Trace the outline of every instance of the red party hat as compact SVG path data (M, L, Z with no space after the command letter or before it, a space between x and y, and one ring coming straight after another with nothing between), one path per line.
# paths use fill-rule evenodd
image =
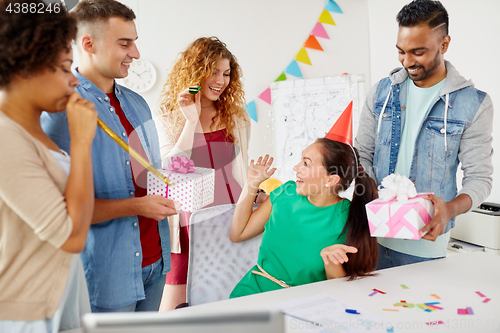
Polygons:
M326 134L325 138L347 144L352 146L353 142L352 117L352 106L353 102L351 101L349 104L327 134Z

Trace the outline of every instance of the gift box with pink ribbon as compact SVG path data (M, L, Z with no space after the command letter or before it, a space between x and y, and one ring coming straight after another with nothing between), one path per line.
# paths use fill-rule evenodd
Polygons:
M183 156L172 157L172 163L168 165L168 168L157 170L175 185L168 185L160 180L152 173L148 171L147 182L147 195L160 195L176 201L181 204L180 211L192 212L208 205L214 201L214 193L215 173L214 169L194 167L193 161Z
M434 207L432 202L423 198L427 193L418 194L413 183L406 177L396 174L392 174L384 178L379 189L379 198L367 204L366 209L370 232L372 237L396 238L417 240L421 238L419 230L432 220L434 213Z

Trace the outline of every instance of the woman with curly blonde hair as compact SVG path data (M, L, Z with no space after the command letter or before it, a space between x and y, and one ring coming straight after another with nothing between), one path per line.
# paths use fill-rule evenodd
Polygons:
M250 132L250 124L245 108L242 80L242 72L236 58L217 37L204 37L196 40L182 53L172 67L161 93L157 109L156 123L159 136L163 167L170 163L171 157L182 155L192 159L196 167L215 168L215 197L213 205L236 203L246 180L248 143ZM171 272L167 274L162 303L161 310L169 310L175 308L178 304L185 303L188 256L188 229L189 213L182 213L172 219L172 239ZM202 87L196 94L190 94L189 87Z

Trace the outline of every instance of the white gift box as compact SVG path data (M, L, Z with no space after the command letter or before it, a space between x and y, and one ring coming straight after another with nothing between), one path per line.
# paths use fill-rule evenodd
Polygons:
M215 170L213 169L194 167L194 173L184 173L173 172L168 169L158 169L158 171L168 179L173 185L169 186L150 172L148 172L147 181L147 195L160 195L181 203L180 211L192 212L208 205L214 201Z

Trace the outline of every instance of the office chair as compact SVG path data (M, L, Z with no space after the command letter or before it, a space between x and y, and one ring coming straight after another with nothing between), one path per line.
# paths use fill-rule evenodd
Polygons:
M189 230L189 257L187 283L187 301L190 306L228 299L232 290L241 279L257 262L258 251L261 242L262 234L241 243L234 243L229 240L229 231L236 204L225 204L195 211L191 216ZM257 209L258 205L254 205L253 210Z

